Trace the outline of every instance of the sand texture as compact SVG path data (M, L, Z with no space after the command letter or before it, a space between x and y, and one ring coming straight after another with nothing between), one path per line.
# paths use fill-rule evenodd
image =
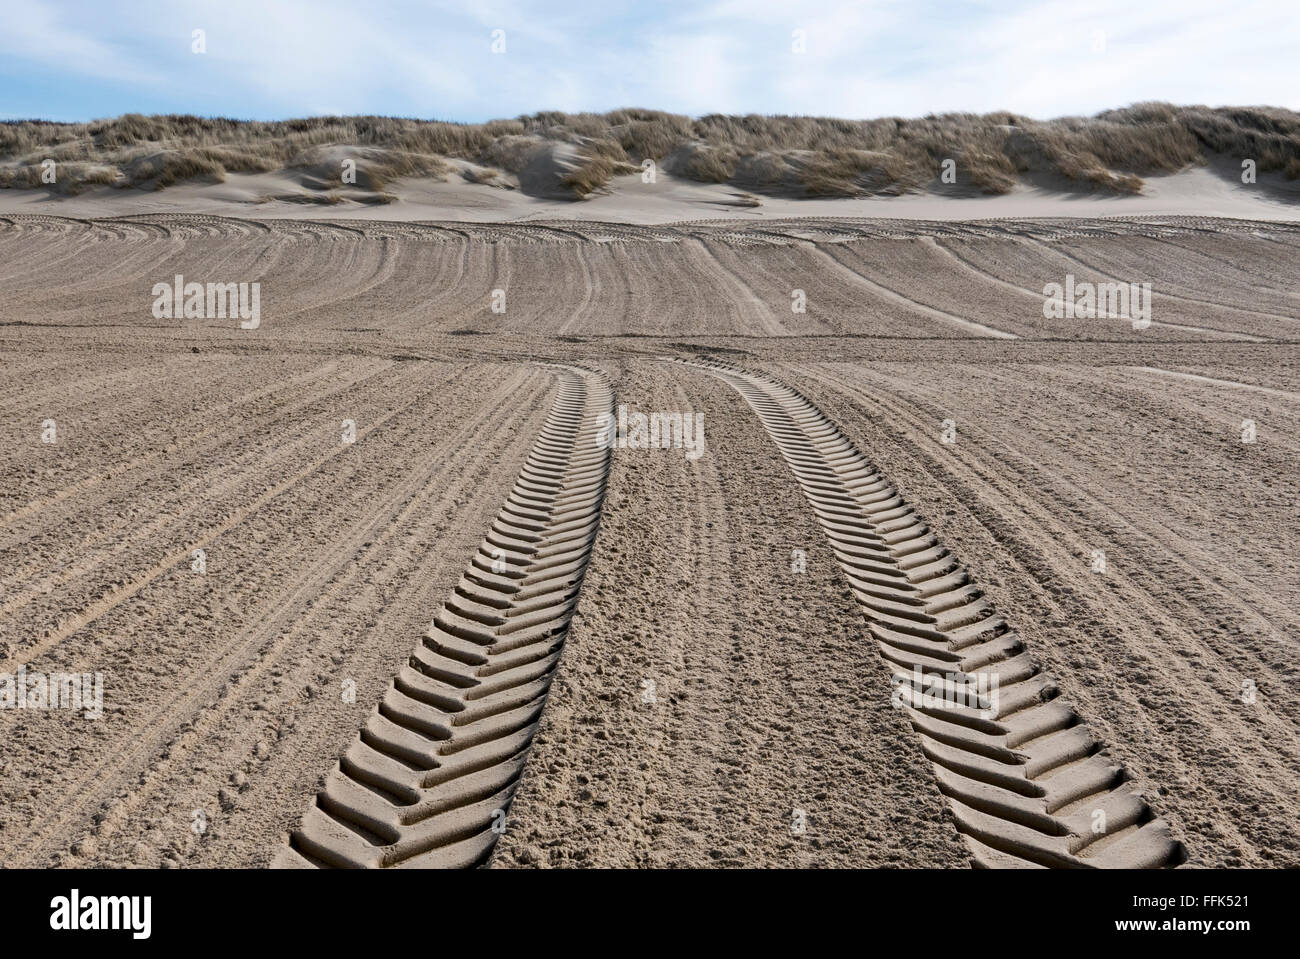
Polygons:
M66 709L0 709L0 861L10 866L775 866L1300 866L1300 710L1293 697L1300 618L1300 225L1241 204L1231 209L1124 206L949 215L903 197L894 210L763 206L761 214L695 205L672 216L580 204L510 211L527 222L472 215L380 220L346 210L246 219L225 202L126 214L96 208L94 195L0 210L0 671L102 673L103 717ZM153 287L185 281L260 283L260 320L155 317ZM1044 285L1150 283L1150 322L1044 316ZM701 415L704 449L603 444L620 410ZM909 684L913 670L999 675L998 705L934 706Z

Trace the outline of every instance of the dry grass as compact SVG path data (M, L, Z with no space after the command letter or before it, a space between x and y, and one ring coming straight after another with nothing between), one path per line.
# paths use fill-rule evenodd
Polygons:
M616 140L603 137L584 137L581 146L579 164L562 178L561 183L577 197L584 198L605 189L614 176L636 173L639 168L632 164L622 145Z
M670 172L701 182L714 183L725 183L731 181L736 174L739 158L735 151L726 145L716 145L700 143L692 143L676 151L669 159L667 166Z
M920 184L913 182L911 167L898 156L885 152L838 148L818 152L808 151L799 158L799 180L808 194L814 196L855 196L871 194L897 194Z
M468 182L476 184L492 184L500 175L500 171L490 167L467 167L462 169L461 174L464 179Z
M576 199L604 190L614 177L636 172L641 161L650 157L675 174L704 182L729 183L754 192L798 196L888 195L939 186L942 160L955 160L959 187L1003 194L1027 178L1068 189L1131 193L1141 190L1143 176L1172 172L1216 156L1255 160L1260 171L1300 177L1300 115L1283 109L1182 107L1150 102L1089 117L1039 121L1010 114L961 114L855 121L816 117L711 115L697 119L651 110L625 109L603 114L542 113L481 124L461 124L388 117L320 117L267 123L187 116L126 116L78 125L19 120L0 123L0 187L49 189L68 193L103 185L159 189L187 180L221 180L228 174L296 171L315 190L340 188L336 158L349 150L361 158L357 186L378 195L397 177L446 177L449 157L477 164L516 175L560 143L576 150L578 161L560 180ZM48 157L60 164L57 184L40 184L40 162Z
M562 177L561 183L578 198L583 198L605 189L612 178L617 175L624 175L637 172L637 167L602 156L586 156L579 165Z

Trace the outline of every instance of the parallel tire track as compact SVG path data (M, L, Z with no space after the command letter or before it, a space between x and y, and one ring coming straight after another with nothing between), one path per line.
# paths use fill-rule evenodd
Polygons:
M300 624L313 606L324 603L348 570L363 562L362 556L387 537L413 505L414 499L453 454L472 438L491 432L486 425L497 418L528 384L514 383L515 390L499 389L490 403L468 420L452 438L445 451L437 452L410 470L399 485L374 497L334 545L284 583L271 606L198 671L199 679L176 690L158 709L148 711L134 740L112 752L68 786L65 805L54 804L31 822L31 833L21 840L15 866L32 865L74 823L85 820L91 810L128 776L134 780L127 804L134 805L160 765L182 763L189 752L173 739L182 728L190 738L201 732L212 717L203 710L219 713L233 698L233 692L257 681L271 666L280 664L280 649L293 638L295 621ZM74 660L74 672L87 665ZM505 380L501 387L511 387L512 380ZM461 457L460 465L472 458Z
M802 487L868 621L869 630L892 673L891 679L977 865L988 867L1169 867L1186 861L1185 848L1129 784L1126 770L1104 755L1082 719L1062 698L1054 682L1035 665L1022 643L956 559L858 449L802 394L768 377L713 362L691 362L732 385L756 412ZM935 703L936 676L943 677L948 703Z
M611 453L596 437L612 413L613 392L602 374L565 367L552 409L513 489L464 575L367 721L333 770L273 866L464 868L482 864L490 854L525 761L559 659L599 525Z

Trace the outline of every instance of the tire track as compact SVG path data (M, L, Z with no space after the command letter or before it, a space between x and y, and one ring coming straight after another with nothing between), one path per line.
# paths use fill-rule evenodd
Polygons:
M1294 849L1267 814L1220 822L1213 828L1189 810L1203 794L1213 806L1287 810L1295 794L1287 775L1273 772L1294 766L1295 712L1288 696L1257 705L1243 725L1229 708L1179 712L1179 702L1216 703L1225 689L1232 704L1241 676L1255 677L1261 687L1289 688L1290 679L1273 679L1266 649L1286 650L1294 619L1293 593L1275 572L1238 564L1252 555L1237 543L1209 547L1123 486L1102 490L1072 481L1080 469L1051 455L1054 441L1027 449L1021 442L1035 432L1015 417L990 433L994 418L965 409L962 441L955 446L941 446L930 425L953 412L950 393L915 386L873 370L865 382L859 368L809 367L820 388L842 394L866 420L891 433L926 482L958 500L1012 564L1028 574L1039 621L1064 627L1052 652L1064 671L1079 669L1068 654L1080 632L1105 636L1105 661L1089 663L1078 694L1084 712L1109 724L1107 736L1130 769L1141 764L1145 784L1175 784L1166 802L1179 830L1195 843L1196 866L1233 864L1238 850L1267 850L1255 864L1294 860ZM1028 366L1001 385L996 374L957 367L928 381L971 382L983 379L982 395L1014 396L1027 412L1041 407L1027 380L1049 393L1079 398L1090 394L1089 382L1047 374L1047 368ZM1110 567L1105 587L1093 591L1094 573L1069 574L1096 544L1121 555L1156 559ZM1063 417L1082 423L1144 401L1114 392L1104 401L1071 405ZM1123 460L1071 449L1090 469L1124 472ZM1144 405L1150 418L1183 428L1176 407ZM1144 451L1156 464L1187 453L1180 439L1168 443L1168 452ZM1204 503L1227 527L1239 525L1221 501ZM1180 769L1182 756L1213 757L1198 768ZM1150 691L1141 677L1147 671L1159 674L1160 691ZM1139 651L1145 637L1155 637L1150 660ZM1078 535L1085 529L1105 532L1101 543ZM1272 464L1251 464L1251 473L1272 474ZM1242 530L1239 543L1262 533L1252 526ZM1252 497L1250 489L1234 486L1232 496Z
M700 272L711 277L716 286L731 291L727 299L739 308L737 331L749 332L745 325L748 318L743 305L752 304L756 309L762 335L787 336L789 332L777 317L769 304L756 294L748 282L724 264L706 241L692 241L701 253L699 264Z
M273 865L280 867L467 867L482 864L491 851L524 764L568 630L598 527L611 454L597 439L601 417L610 422L614 396L603 375L562 367L558 396L513 489L469 567L369 719L339 761Z
M1175 301L1187 303L1198 309L1206 307L1280 322L1284 324L1294 324L1300 322L1300 318L1284 314L1272 313L1182 294L1159 291L1155 294ZM1115 276L1110 270L1101 268L1085 260L1076 252L1066 252L1058 247L1050 245L1032 237L1027 237L1027 242L1050 250L1062 259L1074 264L1109 282L1123 283L1127 281Z
M1300 400L1300 395L1295 392L1280 390L1248 383L1220 379L1194 374L1162 369L1150 366L1132 367L1141 372L1152 373L1207 385L1257 392L1291 401Z
M1014 490L1028 484L1077 515L1080 509L1087 510L1085 523L1097 529L1106 525L1139 538L1135 552L1165 552L1180 564L1179 575L1187 582L1205 579L1203 572L1214 559L1178 534L1164 529L1161 523L1145 530L1125 498L1103 495L1062 478L1046 480L1035 467L1043 465L1018 450L1002 436L987 433L974 423L966 422L965 433L987 447L999 449L995 468L967 466L960 476L951 472L949 484L959 484L957 491L975 502L983 489L992 489L1005 499L1016 499ZM948 413L936 399L926 408L916 398L908 397L912 408L892 398L908 394L905 382L885 376L874 385L892 392L889 399L879 393L872 394L860 386L814 373L815 377L852 398L875 403L898 426L909 428L921 436L928 423L938 421ZM1291 608L1285 596L1254 593L1250 602L1253 628L1267 631L1273 622L1286 623ZM1205 590L1228 601L1238 602L1251 593L1251 577L1231 568L1216 571L1214 579L1203 582ZM1049 541L1059 545L1067 531L1047 526L1050 515L1035 510L1035 521L1052 530ZM1142 393L1117 402L1111 409L1144 402ZM1104 415L1104 408L1083 407L1079 415L1084 418ZM1160 622L1167 609L1147 611L1149 626ZM918 451L932 473L938 462L917 444ZM1021 510L1028 510L1035 497L1019 497ZM1187 622L1204 612L1188 611L1182 622ZM1044 384L1060 375L1043 371ZM1168 411L1169 422L1176 422L1176 412ZM996 382L999 374L984 374L987 379ZM1069 388L1078 390L1078 382L1066 381ZM1285 458L1276 468L1285 469ZM1175 616L1170 625L1181 621ZM927 421L923 409L932 417ZM1118 384L1132 393L1126 384Z
M532 379L521 372L501 381L477 413L462 424L456 433L407 473L400 483L374 496L368 507L328 549L281 586L268 607L197 673L200 680L180 688L140 724L148 731L95 767L69 789L67 805L51 809L21 844L18 862L40 862L73 822L87 820L96 802L101 803L130 776L131 790L113 809L114 818L123 817L142 803L163 772L185 765L194 750L250 689L264 683L267 671L283 664L282 651L297 639L314 608L328 608L331 596L354 587L356 571L365 568L416 510L429 508L423 497L434 489L456 488L453 480L445 471L449 463L469 475L484 455L466 456L458 452L477 437L483 451L489 450L507 412L523 396L533 395ZM88 664L76 660L73 669L89 668Z
M1075 867L1158 868L1178 865L1186 859L1185 849L1128 784L1126 771L1104 755L1082 718L1063 700L1054 682L1039 670L1010 626L985 599L963 567L854 445L802 394L770 378L716 363L690 362L734 387L756 412L798 480L868 620L868 628L892 673L892 681L976 863L986 867Z
M562 335L571 333L590 307L602 287L598 274L593 271L586 255L586 249L580 246L576 248L576 259L583 276L581 287L581 298L578 304L569 311L569 316L560 325L557 332Z
M1043 294L1004 280L970 261L955 250L932 238L925 238L923 242L947 257L956 264L958 268L982 281L1022 296L1028 296L1041 308ZM1203 327L1149 320L1151 326L1197 333L1245 342L1262 343L1269 339L1234 330L1222 330ZM1114 319L1116 323L1131 325L1132 320L1125 318L1111 318L1103 315L1097 318L1101 320Z
M1276 283L1287 271L1274 261L1270 270L1268 262L1261 265L1258 248L1250 248L1250 258L1230 261L1214 258L1190 243L1180 243L1177 239L1184 239L1194 243L1199 237L1172 237L1157 235L1151 237L1152 242L1165 248L1175 255L1162 260L1175 268L1194 270L1202 280L1213 280L1219 287L1244 284L1252 289L1266 291L1272 295L1300 301L1300 293L1280 286ZM1268 237L1243 237L1239 239L1243 245L1258 240L1260 245L1277 244ZM1253 270L1246 267L1263 265L1263 269ZM1197 258L1190 261L1178 255Z
M880 284L866 276L862 271L842 261L835 250L818 250L827 262L839 267L841 271L851 275L854 280L878 296L911 313L919 313L931 319L981 336L1004 339L1019 339L1017 334L986 325L927 305Z

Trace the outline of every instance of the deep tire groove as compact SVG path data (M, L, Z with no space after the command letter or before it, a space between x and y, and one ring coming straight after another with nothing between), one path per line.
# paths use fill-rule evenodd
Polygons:
M1186 861L1186 849L1129 784L1125 769L1104 755L1079 714L1060 697L1056 684L1035 665L1021 642L964 569L884 477L815 405L800 393L767 376L709 361L685 361L726 381L738 391L757 414L799 482L864 613L915 730L976 864L988 867L1170 867ZM978 672L998 678L996 709L986 696L974 707L925 703L930 681L915 683L913 669L954 677L946 686L971 703Z
M525 761L575 607L598 527L610 463L610 449L597 445L598 417L612 414L613 393L604 375L564 366L556 399L513 489L462 578L309 807L300 825L272 864L276 867L391 867L462 868L482 864L490 854Z

